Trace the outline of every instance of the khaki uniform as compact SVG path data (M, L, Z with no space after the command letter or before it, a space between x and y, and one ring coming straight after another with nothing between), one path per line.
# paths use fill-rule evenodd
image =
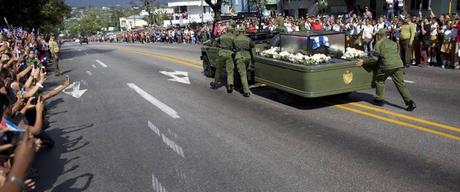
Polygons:
M254 44L250 38L243 34L239 34L234 40L234 43L236 51L237 51L235 55L235 60L240 77L244 93L250 93L247 77L247 68L249 65L251 61L251 49L254 48ZM233 67L229 68L227 66L227 73L229 81L228 84L233 84Z
M234 52L233 53L234 45L234 41L235 35L231 33L226 33L221 36L220 36L218 40L218 44L220 48L218 52L218 56L216 69L215 76L215 83L220 82L221 82L221 74L223 66L226 65L227 72L228 74L228 68L232 66L234 66L233 60L233 56ZM227 74L227 79L231 76ZM233 79L233 75L231 75L232 77L232 81Z
M409 65L412 58L412 47L415 36L416 30L416 26L412 23L408 23L401 26L400 39L401 58L403 58L404 64L405 65Z
M377 71L375 82L376 86L376 100L383 100L384 96L385 82L388 77L392 77L393 81L404 101L407 104L413 100L404 82L404 74L403 70L404 66L402 61L399 55L396 43L391 40L386 38L383 38L377 42L375 46L375 52L380 56L373 59L379 59L379 67Z
M49 48L52 56L53 62L56 68L56 75L58 75L60 74L59 63L59 56L60 50L58 45L56 41L51 39L49 41Z

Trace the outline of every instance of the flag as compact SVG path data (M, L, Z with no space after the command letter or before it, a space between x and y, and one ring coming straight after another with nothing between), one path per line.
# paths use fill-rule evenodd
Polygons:
M325 47L329 47L330 45L328 39L328 37L324 36L317 36L315 37L310 37L310 41L312 46L312 49L316 49L320 47L322 45L327 46Z
M23 132L26 131L22 129L17 126L17 125L10 121L4 118L2 118L2 121L0 123L1 126L6 127L7 127L9 131L19 132Z

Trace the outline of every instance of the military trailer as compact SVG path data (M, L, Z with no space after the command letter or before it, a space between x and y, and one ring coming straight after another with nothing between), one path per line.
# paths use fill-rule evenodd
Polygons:
M310 32L283 33L277 35L275 42L268 38L260 42L253 51L253 65L248 74L248 79L252 79L252 82L258 82L285 92L307 98L312 98L342 94L347 94L356 91L369 89L373 88L373 82L374 74L372 64L365 67L360 67L356 66L356 58L344 58L342 57L346 51L345 40L345 34L340 32L308 31ZM301 56L312 56L321 55L329 57L327 62L317 63L311 63L293 62L287 59L267 57L264 50L276 45L277 53L292 53L291 56L297 54ZM202 47L202 54L204 74L209 77L213 77L214 67L216 62L218 47L211 42ZM274 35L269 35L265 37L271 37ZM361 57L366 60L366 56Z
M300 52L307 55L311 55L321 53L330 56L330 60L324 63L312 64L300 64L278 59L268 58L259 54L254 55L254 61L255 81L302 97L310 98L349 93L360 90L371 89L373 86L373 79L374 75L372 64L364 68L356 66L356 59L342 59L341 57L346 50L345 43L345 34L337 32L305 32L301 33L288 33L280 34L280 50L292 52Z

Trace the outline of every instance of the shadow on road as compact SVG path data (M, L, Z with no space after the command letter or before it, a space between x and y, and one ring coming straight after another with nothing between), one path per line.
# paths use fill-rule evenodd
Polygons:
M251 90L253 94L257 95L276 102L282 103L289 106L302 110L311 110L316 109L355 102L365 102L373 105L374 96L370 94L362 92L356 92L345 94L334 95L330 96L315 98L305 98L282 91L269 87L264 86L260 87L252 88ZM385 104L401 109L405 109L405 107L395 104L386 101Z
M37 191L46 191L52 189L52 191L61 192L77 192L84 191L89 187L94 176L93 173L85 173L79 176L61 182L56 186L53 187L57 182L58 177L76 170L80 167L78 164L66 169L65 166L81 158L80 156L76 156L71 153L83 148L89 144L89 141L83 142L84 138L81 136L74 138L70 138L68 134L80 131L95 126L91 123L76 125L63 128L56 128L45 131L55 140L55 145L53 149L43 151L37 155L36 160L33 167L37 168L40 175L37 181ZM65 154L68 158L61 157Z

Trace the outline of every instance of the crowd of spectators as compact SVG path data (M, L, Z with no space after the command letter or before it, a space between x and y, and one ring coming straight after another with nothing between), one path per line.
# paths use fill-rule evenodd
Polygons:
M50 63L53 59L52 66L57 65L59 54L59 47L53 35L39 34L18 28L6 27L0 29L0 53L1 57L0 62L0 113L2 117L0 121L0 191L9 191L9 192L33 190L36 186L34 180L38 177L39 173L36 169L30 167L36 153L54 146L54 141L45 131L49 126L49 121L47 120L45 102L63 91L70 84L67 77L62 84L54 88L47 86L48 73L52 73ZM59 75L57 71L55 75Z
M236 27L244 27L247 33L253 33L259 30L259 26L264 30L285 32L326 31L331 31L344 32L346 35L346 46L356 48L367 52L372 51L375 43L375 33L381 29L386 29L388 32L388 37L398 43L405 66L418 65L422 67L433 65L445 68L459 69L459 65L460 25L458 16L450 16L446 14L435 15L430 7L427 15L423 15L422 12L414 16L400 14L399 16L392 16L396 13L390 10L386 16L375 17L367 5L364 9L356 9L347 14L339 15L321 15L296 18L287 16L271 17L264 17L259 25L258 18L246 19L239 23ZM161 27L151 27L129 32L122 32L109 35L99 35L93 37L92 41L104 41L134 43L134 42L147 43L155 42L176 43L202 43L210 38L211 34L215 36L219 36L220 28L225 27L225 23L218 23L215 27L216 30L211 32L213 27L211 22L204 24L196 24L192 26L175 26L167 28Z

